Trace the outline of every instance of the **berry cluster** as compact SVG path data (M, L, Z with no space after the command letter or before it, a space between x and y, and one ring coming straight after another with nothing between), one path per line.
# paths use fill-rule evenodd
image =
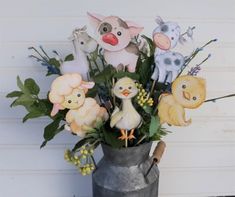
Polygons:
M149 99L149 95L143 87L142 84L136 83L136 85L139 91L137 97L137 103L142 107L148 106L152 106L154 102L152 98L150 97Z
M72 164L76 166L78 170L83 176L91 174L91 172L95 169L95 165L93 159L93 155L94 151L93 148L92 148L88 146L82 146L78 154L77 154L69 150L66 150L64 156L65 160Z

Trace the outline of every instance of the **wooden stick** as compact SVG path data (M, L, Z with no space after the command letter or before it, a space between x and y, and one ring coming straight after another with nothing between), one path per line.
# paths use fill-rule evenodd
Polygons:
M215 102L217 100L224 99L222 98L234 97L235 95L235 94L229 94L231 95L227 95L223 96L210 99L209 99L203 102Z
M128 145L128 137L127 139L128 132L129 131L125 130L126 137L125 142L125 146L127 149Z

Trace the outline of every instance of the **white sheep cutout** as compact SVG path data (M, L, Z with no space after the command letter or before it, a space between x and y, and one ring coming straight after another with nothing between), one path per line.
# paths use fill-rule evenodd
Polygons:
M62 76L58 77L53 81L51 86L51 90L49 94L49 99L53 104L53 108L50 116L55 116L59 110L67 109L71 109L66 113L66 122L67 122L72 133L76 134L82 137L84 137L88 130L95 127L96 123L100 121L107 120L108 118L108 114L105 108L99 106L95 99L91 98L86 98L85 96L86 92L94 86L94 82L87 82L83 81L81 75L77 73L70 74L66 74Z

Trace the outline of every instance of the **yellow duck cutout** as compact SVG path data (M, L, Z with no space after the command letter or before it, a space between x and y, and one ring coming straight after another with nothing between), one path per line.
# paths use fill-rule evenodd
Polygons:
M134 134L134 129L138 127L140 125L141 121L141 117L136 110L133 105L131 99L137 95L138 91L138 90L135 83L132 79L127 77L123 77L117 81L113 88L113 93L114 95L122 100L122 106L120 110L117 106L111 116L111 118L110 125L112 129L114 126L119 129L120 129L122 136L118 138L125 141L135 138L133 134ZM129 137L127 133L129 131L131 131L129 135Z
M187 126L191 123L191 119L187 120L186 121L185 114L185 110L184 108L194 109L199 107L205 100L206 96L206 87L205 80L201 78L188 75L184 75L179 77L172 83L172 94L168 94L166 93L161 95L160 98L158 108L158 114L160 119L160 123L162 124L167 123L170 125L179 126Z

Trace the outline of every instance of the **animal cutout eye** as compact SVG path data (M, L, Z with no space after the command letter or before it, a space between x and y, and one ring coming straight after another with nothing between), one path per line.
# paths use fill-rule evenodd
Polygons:
M185 83L183 86L182 84L182 88L185 89L186 87Z
M79 43L82 45L85 43L82 41Z
M171 40L174 40L174 37L171 37Z
M118 36L121 36L122 34L119 30L117 33Z
M196 100L197 100L197 97L194 97L191 99Z
M119 87L120 90L124 89L122 88L124 87Z
M168 30L168 26L167 25L163 25L161 28L162 33L163 32L167 32Z
M129 85L128 89L132 89L131 85L130 87Z
M78 95L77 93L77 97L81 97L81 96L80 92Z
M103 27L103 31L106 32L107 32L107 27Z
M71 103L73 101L69 100L68 99L68 103Z

